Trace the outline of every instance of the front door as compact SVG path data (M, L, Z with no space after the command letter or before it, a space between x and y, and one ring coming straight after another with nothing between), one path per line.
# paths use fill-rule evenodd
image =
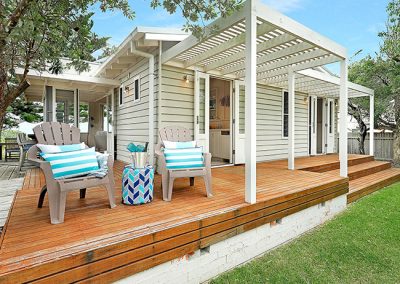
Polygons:
M316 155L317 153L317 96L310 96L309 99L309 154L312 155Z
M234 164L241 164L245 163L245 85L243 81L239 81L235 81L234 96L234 118L233 122L234 126Z
M334 151L334 145L335 137L334 133L335 109L334 100L332 99L327 99L326 110L326 132L325 130L326 136L326 153L333 153Z
M207 74L196 71L195 74L195 81L194 114L194 137L197 142L198 146L202 146L204 152L209 152L209 99L209 75Z

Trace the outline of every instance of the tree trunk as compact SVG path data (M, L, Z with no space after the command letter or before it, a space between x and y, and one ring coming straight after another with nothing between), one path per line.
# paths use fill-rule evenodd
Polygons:
M368 130L364 122L362 120L362 123L359 123L360 128L359 132L359 136L358 140L359 144L359 154L364 155L365 155L365 139L367 134L367 130Z
M394 104L395 117L396 125L394 130L394 134L393 153L393 160L394 164L396 167L400 167L400 94L398 94L395 98L395 106Z

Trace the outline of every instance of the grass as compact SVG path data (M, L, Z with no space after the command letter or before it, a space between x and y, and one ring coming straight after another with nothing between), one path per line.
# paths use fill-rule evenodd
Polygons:
M364 198L352 205L342 214L317 229L242 266L226 273L211 281L212 284L227 283L400 283L400 182Z

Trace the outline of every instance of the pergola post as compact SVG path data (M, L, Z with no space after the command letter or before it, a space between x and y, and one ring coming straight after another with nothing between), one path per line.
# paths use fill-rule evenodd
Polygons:
M374 95L370 95L370 137L369 150L370 148L369 154L372 156L374 156Z
M256 38L257 27L255 5L255 0L248 0L245 5L246 40L245 41L246 46L245 63L245 133L245 183L245 201L252 204L256 202L256 87L257 89L256 81L257 77L256 68L257 63L256 52L257 45Z
M340 129L339 142L339 148L340 170L340 177L347 177L348 173L348 140L347 125L348 103L348 66L347 59L340 60L340 104L339 109L340 115L339 120L340 124L339 129Z
M294 170L295 168L295 74L293 71L289 71L288 76L288 106L289 110L288 123L288 169L290 170Z

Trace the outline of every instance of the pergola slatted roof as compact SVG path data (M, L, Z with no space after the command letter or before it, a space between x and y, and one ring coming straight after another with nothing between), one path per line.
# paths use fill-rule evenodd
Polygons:
M290 71L297 72L337 62L347 57L345 48L311 30L289 18L260 3L256 3L257 27L256 37L257 47L257 81L261 83L277 82L272 85L285 88L287 84L287 75ZM201 40L191 36L164 53L163 63L176 64L184 68L195 68L201 71L237 79L244 79L246 74L245 61L246 50L245 41L246 22L243 11L238 11L229 17L215 21L206 28L206 36ZM324 92L324 94L339 96L339 88L338 84L315 78L310 78L319 82L304 87L301 80L308 75L300 75L295 90L310 93ZM349 91L349 96L371 95L371 90L365 93L366 88L360 89L355 85ZM211 33L216 26L220 29L215 33Z

